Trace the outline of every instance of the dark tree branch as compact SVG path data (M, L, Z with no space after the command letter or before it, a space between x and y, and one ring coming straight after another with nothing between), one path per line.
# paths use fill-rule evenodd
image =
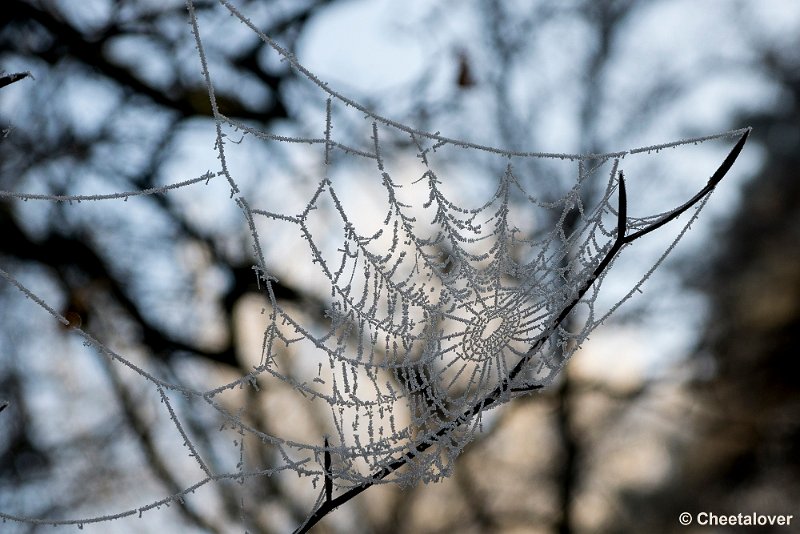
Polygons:
M0 76L0 88L1 88L21 80L27 77L31 77L32 79L32 74L29 72L24 72L22 73L14 73Z
M93 39L59 18L56 14L46 9L39 9L26 2L18 0L6 0L7 11L15 15L1 19L34 21L57 38L52 46L38 52L38 56L53 65L67 56L74 57L86 66L132 92L145 96L151 101L186 118L201 115L211 115L211 108L199 103L208 101L196 98L200 87L175 87L174 93L152 85L140 78L134 71L117 63L105 53L106 45L114 38L127 33L124 29L117 26L110 27L102 34ZM280 98L273 98L271 107L253 112L248 111L247 106L236 97L217 95L221 106L228 115L265 122L288 117L287 111ZM203 87L202 94L206 94Z
M352 488L334 499L326 499L310 516L306 522L295 530L293 534L302 534L307 532L329 513L404 466L431 447L455 428L464 425L477 415L493 405L499 403L508 392L514 390L511 385L530 361L541 349L547 340L558 328L595 282L606 270L610 264L624 246L675 219L713 190L730 169L741 151L749 134L749 129L741 138L711 178L706 186L688 201L650 225L627 236L627 198L624 177L620 171L618 193L618 216L616 236L610 247L591 275L553 321L550 326L533 345L496 388L450 423L412 447L401 457L389 460L385 467L373 473L371 479Z
M178 352L196 354L209 359L235 367L241 367L232 346L219 351L206 351L172 338L163 332L142 315L139 308L129 296L118 278L107 267L104 261L84 240L57 235L51 235L39 243L31 242L12 218L3 218L5 245L2 252L23 260L32 260L47 265L52 264L52 258L69 258L69 260L55 267L67 289L71 289L66 274L70 266L74 266L93 280L101 282L103 286L141 328L142 342L149 347L155 356L164 359Z

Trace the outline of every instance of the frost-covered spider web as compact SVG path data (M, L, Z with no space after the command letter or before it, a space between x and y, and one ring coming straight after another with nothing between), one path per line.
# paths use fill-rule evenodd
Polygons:
M681 238L737 155L746 136L745 130L606 154L585 155L518 152L451 139L384 118L328 87L226 0L219 0L226 10L256 34L312 88L308 110L315 110L320 135L292 137L274 134L226 116L219 110L199 24L191 0L186 3L215 119L218 169L198 178L147 191L80 197L41 197L53 200L119 199L201 186L212 179L228 181L231 195L219 201L237 203L252 241L255 272L263 298L260 360L248 375L210 391L197 391L160 379L78 329L87 342L116 362L131 369L156 388L186 446L206 476L201 482L163 501L99 520L136 513L176 499L208 482L271 475L280 470L292 470L323 489L317 503L318 512L333 502L333 488L343 496L381 482L408 484L447 477L459 452L482 428L489 409L549 385L591 331L635 291ZM622 164L624 157L728 136L743 138L708 185L684 205L669 212L639 218L628 215ZM274 449L280 465L247 472L216 473L205 463L170 403L167 392L179 392L211 405L229 427ZM304 172L315 184L308 196L293 203L287 191L250 192L240 184L238 156L248 144L265 144L303 162ZM324 413L315 435L302 420L280 435L250 424L218 399L227 391L244 385L263 393L285 387L308 413ZM606 274L622 248L689 210L678 236L614 304L601 308L596 305ZM495 171L486 194L461 195L471 182L465 166L456 164L462 154L480 154ZM286 277L321 297L321 315L276 297L275 285ZM559 194L543 195L531 186L546 178L571 184ZM37 298L4 270L0 274L33 298ZM37 300L65 324L67 319ZM8 194L23 200L37 195Z
M344 487L390 481L404 483L434 480L449 473L453 460L481 427L484 411L519 394L547 386L590 332L611 312L598 315L594 306L607 267L620 247L620 161L624 156L717 138L712 136L611 154L582 155L516 152L450 139L386 119L328 87L227 1L219 2L315 87L320 105L320 137L282 137L242 124L216 111L219 159L251 229L259 276L268 299L261 360L252 377L271 377L287 383L307 401L327 405L331 435L325 437L328 467L316 473ZM316 160L318 185L301 209L287 212L261 208L241 194L226 167L227 139L235 133L267 143L294 143L313 147L309 159ZM314 266L304 282L322 289L328 296L324 321L312 320L277 301L270 286L274 272L263 251L275 235L296 237L304 242L292 250L292 261ZM447 194L465 186L458 176L447 175L453 151L480 151L500 162L493 193L472 208L460 204ZM572 175L572 186L556 198L540 198L526 188L515 169L537 168L531 160L552 160ZM348 173L371 176L369 205L349 205L338 186L353 187ZM628 235L648 233L667 213L644 218L624 217L623 226ZM353 141L353 133L337 137L337 116L359 115L361 140ZM195 21L193 28L215 111L213 84L204 56L200 31ZM603 191L592 205L584 205L586 184ZM321 435L315 443L293 444L318 455L323 452ZM534 220L523 232L511 208ZM297 360L287 366L299 373L281 369L282 352ZM397 146L412 154L413 162L395 156ZM359 225L364 209L381 215ZM743 131L720 134L741 136Z

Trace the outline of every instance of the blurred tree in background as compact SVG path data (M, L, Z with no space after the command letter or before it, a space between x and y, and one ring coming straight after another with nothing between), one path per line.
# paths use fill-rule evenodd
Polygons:
M764 152L763 163L743 190L739 210L718 232L719 248L711 268L700 276L710 297L711 312L696 357L707 369L696 377L690 391L696 403L696 426L681 465L684 507L734 513L748 508L777 514L779 510L796 510L800 491L800 366L792 351L800 339L800 187L797 181L800 157L800 57L796 52L799 42L796 35L785 45L757 41L760 62L757 66L779 85L780 91L773 108L747 115L741 119L754 127Z
M343 51L326 68L341 73L332 83L398 121L509 149L597 152L751 125L761 150L748 160L752 178L737 197L735 180L714 198L717 230L677 259L668 277L653 281L652 300L640 299L577 355L556 387L511 403L463 453L453 476L442 483L411 488L375 487L320 523L318 532L594 532L687 531L676 521L680 511L794 513L800 498L797 454L800 427L797 365L792 357L800 314L800 194L796 172L800 149L800 42L800 14L790 1L756 3L611 0L446 2L368 7L365 1L240 1L236 3L269 35L304 59L347 44L363 26L421 49L419 61L376 90L377 78L355 69ZM0 21L0 70L34 74L0 90L0 191L74 195L149 189L213 166L211 109L181 2L4 0ZM196 387L250 370L247 312L258 295L246 233L232 214L174 191L107 213L89 205L0 199L0 267L15 274L67 318L170 380ZM169 444L171 426L156 411L157 400L103 357L82 349L68 331L46 323L12 285L0 283L0 400L9 404L0 414L0 512L46 518L100 515L153 502L191 483ZM260 40L237 27L215 2L195 2L205 28L219 104L226 115L278 132L315 131L296 72L271 57ZM258 485L219 484L198 499L147 516L95 526L98 532L154 530L213 532L288 532L302 522L314 502L290 476L275 476ZM178 406L205 457L225 467L219 429L187 400ZM323 318L322 296L288 276L275 285L277 298ZM660 169L660 195L682 198L707 175L678 176L694 169L691 160L678 169ZM277 152L252 156L259 172L303 175L302 165ZM273 429L286 422L269 421L262 405L245 397L248 420ZM687 338L667 347L656 363L647 361L659 338ZM260 187L270 194L291 195L283 183L266 181ZM8 522L9 533L52 528ZM378 58L374 70L391 73L391 58ZM675 291L676 272L687 280L685 291Z

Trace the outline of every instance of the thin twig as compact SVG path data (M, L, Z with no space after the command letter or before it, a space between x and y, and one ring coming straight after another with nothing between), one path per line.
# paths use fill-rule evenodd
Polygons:
M329 448L329 441L326 435L324 439L324 465L325 479L324 484L325 498L325 502L330 502L332 499L332 490L333 480L331 470L331 456Z
M748 128L740 139L717 170L709 180L706 186L684 204L666 215L656 222L641 230L629 235L626 239L626 243L630 243L642 236L655 230L673 220L679 216L695 204L702 198L714 189L730 169L741 151L749 135L750 131Z

